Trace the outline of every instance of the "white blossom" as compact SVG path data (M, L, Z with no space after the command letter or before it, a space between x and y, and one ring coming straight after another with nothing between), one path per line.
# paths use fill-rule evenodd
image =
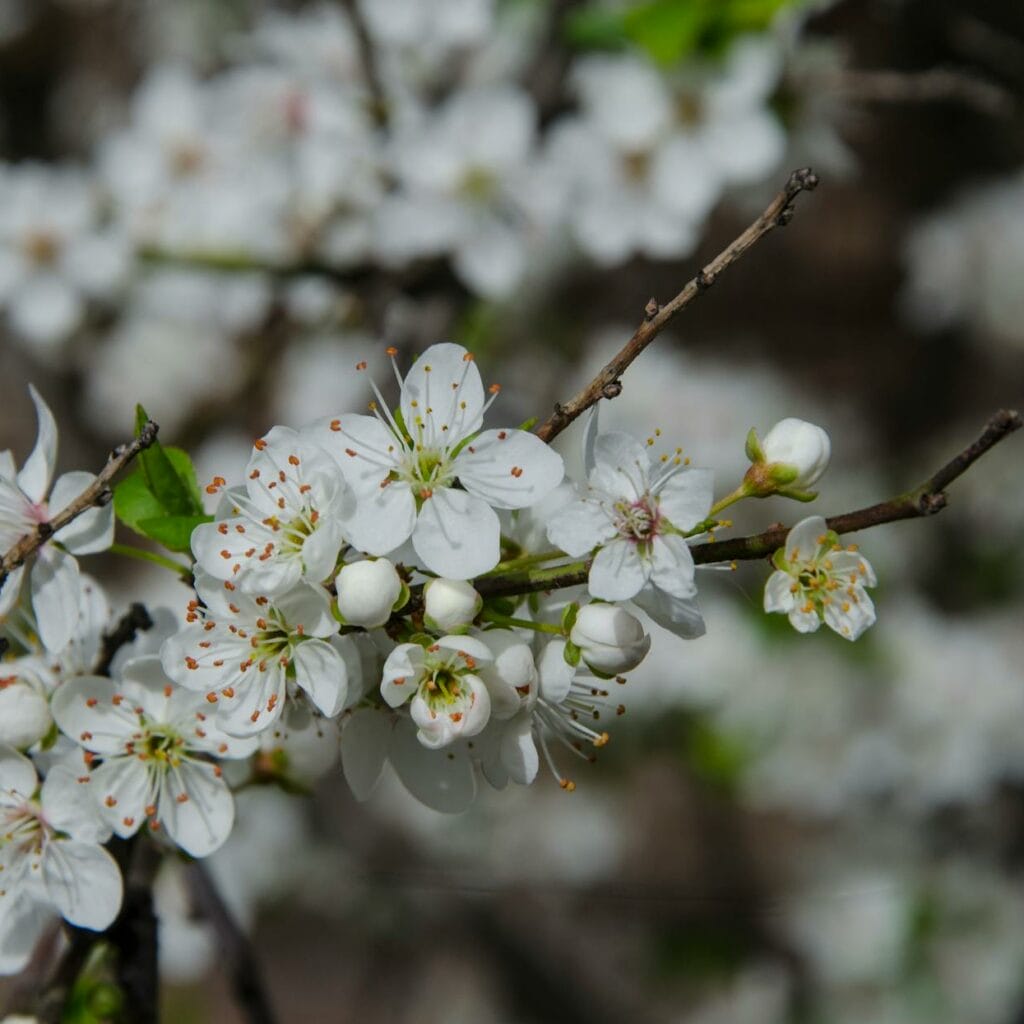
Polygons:
M637 618L618 605L603 603L591 603L580 609L570 632L569 639L580 650L583 661L594 672L609 677L629 672L640 664L650 649L651 639Z
M467 581L436 578L427 581L423 589L424 609L424 623L432 630L445 633L460 632L468 628L482 608L483 601L480 595Z
M386 555L409 539L425 567L445 577L467 579L492 569L499 560L500 523L495 508L514 509L536 504L562 480L562 459L535 436L519 429L481 430L486 403L480 374L470 353L456 344L437 344L424 351L402 383L400 410L393 415L380 397L373 416L341 415L320 428L317 436L336 455L356 495L357 508L348 525L352 545L372 555Z
M341 568L335 580L338 610L346 624L370 629L384 625L388 620L403 590L403 584L393 564L386 558L363 560L347 564Z
M844 548L835 532L830 530L822 516L811 516L798 523L788 534L785 547L776 552L773 559L776 569L765 586L764 611L785 613L798 633L815 632L823 621L836 632L850 640L855 640L876 621L875 608L864 587L874 587L877 581L873 569L853 544Z

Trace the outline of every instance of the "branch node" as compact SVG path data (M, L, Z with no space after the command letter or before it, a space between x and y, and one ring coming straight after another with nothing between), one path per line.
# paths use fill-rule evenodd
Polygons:
M702 292L708 290L715 282L715 275L709 274L702 268L697 274L694 280L697 289Z
M653 320L658 314L661 308L656 298L652 297L647 302L644 309L644 316L647 321Z
M602 396L606 399L610 400L619 396L622 391L622 383L617 379L605 383L602 387Z
M941 511L947 506L947 497L944 491L936 493L930 493L922 495L918 503L918 510L922 516L928 516Z
M52 524L48 522L40 522L36 528L37 536L40 542L47 540L53 535L54 531Z

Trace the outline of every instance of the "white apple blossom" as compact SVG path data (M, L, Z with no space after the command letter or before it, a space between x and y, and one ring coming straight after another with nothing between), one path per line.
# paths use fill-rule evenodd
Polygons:
M210 712L215 715L218 726L231 735L245 737L262 731L277 722L287 701L298 699L301 690L326 717L333 717L346 705L349 673L359 673L359 656L351 639L335 636L340 626L331 613L329 597L324 589L301 583L277 598L240 593L230 581L219 582L199 572L196 579L197 599L189 604L188 625L165 642L161 650L162 666L171 679L190 690L205 693Z
M579 610L570 632L569 639L580 650L583 661L594 672L609 677L629 672L640 664L650 649L651 639L637 618L618 605L592 602Z
M287 427L277 426L256 442L245 472L245 487L228 491L216 522L201 524L192 532L192 549L199 567L216 579L233 581L244 593L282 594L301 580L316 585L332 577L344 541L343 520L352 510L352 495L334 459L318 445ZM225 483L220 476L206 489L215 491Z
M823 621L836 632L850 640L855 640L874 623L876 616L874 606L864 587L874 587L877 582L873 569L854 544L844 548L835 532L829 529L823 517L811 516L796 524L788 534L784 548L777 551L772 559L776 569L766 583L764 600L765 611L785 613L798 633L815 632Z
M383 626L388 620L403 591L403 583L394 566L389 560L381 558L363 560L347 564L339 571L335 581L338 611L346 624L368 629Z
M409 539L426 568L445 577L467 579L492 569L499 560L500 523L495 509L525 508L543 499L563 478L562 458L530 432L513 429L480 431L487 406L480 375L471 354L459 345L442 343L430 347L419 357L402 384L399 412L392 414L380 397L374 416L342 415L317 428L317 439L335 453L356 495L357 507L348 525L352 545L373 555L386 555Z
M752 429L747 440L747 452L753 463L744 479L744 491L755 496L765 496L776 493L801 500L809 500L816 496L809 489L827 469L831 454L831 444L829 436L823 428L798 418L788 417L775 424L761 441Z
M627 434L617 432L597 433L597 417L592 414L585 435L584 452L588 483L584 495L555 512L548 524L549 540L575 559L596 550L587 578L591 595L606 601L632 600L659 622L690 637L703 629L692 600L696 594L695 567L686 537L705 520L713 502L711 470L690 468L677 449L653 464L645 447Z
M461 632L469 627L482 608L483 601L479 593L467 581L439 578L428 580L423 589L424 609L424 622L430 630L446 633Z
M96 812L91 800L83 799L82 786L70 768L53 766L41 788L32 761L10 748L0 747L0 866L4 882L0 890L0 974L11 974L24 967L48 919L56 912L72 924L100 932L112 924L121 906L122 880L117 864L101 845L111 834Z
M40 637L48 651L60 652L70 640L79 618L80 581L78 564L73 555L99 552L109 548L113 540L113 508L109 505L101 508L91 508L55 533L52 540L41 546L29 562L12 570L0 587L0 621L10 613L18 598L23 579L27 575L32 608ZM37 391L29 385L38 418L38 433L35 447L19 472L9 451L0 452L0 550L7 551L20 539L50 521L53 514L63 509L96 479L92 473L77 471L66 473L53 482L58 440L57 428L51 411Z
M417 737L424 746L435 750L479 733L487 723L491 710L491 696L480 674L480 668L493 660L493 653L482 640L466 636L444 636L426 648L416 643L399 644L385 661L380 692L390 707L396 708L408 703L410 716L418 729Z
M156 654L128 661L118 679L83 675L60 686L52 701L53 715L62 731L102 762L83 777L105 823L122 838L135 834L147 821L152 831L163 830L182 850L201 858L218 848L230 834L234 813L232 796L215 760L246 757L256 748L256 739L233 739L218 728L204 697L171 684Z

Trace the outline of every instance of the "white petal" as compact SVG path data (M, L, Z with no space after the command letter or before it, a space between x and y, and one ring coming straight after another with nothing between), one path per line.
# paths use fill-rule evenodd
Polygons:
M100 815L118 836L127 837L136 833L145 821L147 803L151 797L146 766L133 755L108 759L91 773L92 780L88 787Z
M790 611L788 617L791 624L797 631L803 634L809 633L817 631L820 626L821 622L816 610L808 611L804 611L801 605L796 605Z
M484 403L484 389L476 363L461 345L441 343L431 346L419 356L405 378L401 395L401 410L407 430L427 448L441 447L476 432L480 428ZM422 423L422 437L417 428L417 423Z
M300 632L306 636L323 638L337 632L339 627L331 612L329 595L322 587L309 584L301 583L273 601L272 605L280 614L292 633Z
M158 809L158 814L161 824L175 843L192 856L204 857L212 853L224 843L231 831L234 821L234 802L230 791L214 765L204 762L185 761L179 769L168 773Z
M43 785L41 795L41 806L47 822L59 831L67 833L72 839L88 843L104 843L109 839L111 830L101 819L91 795L92 780L90 776L77 776L68 766L58 764L50 770ZM81 783L80 778L90 780Z
M392 650L384 663L380 688L381 694L390 707L399 707L414 695L423 670L424 650L418 644L406 643L399 645Z
M494 510L482 500L465 492L447 488L437 488L421 509L412 538L415 550L427 569L447 578L466 580L491 570L499 561L500 522Z
M632 501L642 498L647 488L650 462L645 448L631 436L622 432L608 432L598 435L594 443L594 455L595 467L589 478L590 485L614 497Z
M10 571L0 588L0 620L8 615L18 601L26 567L24 563Z
M792 576L785 572L777 570L770 576L765 585L764 600L764 611L770 613L780 612L788 614L795 602L796 598L791 588L794 581Z
M29 759L9 746L0 746L0 803L19 803L32 798L38 785L38 779L35 767ZM17 795L15 799L4 799L3 795L8 793Z
M75 631L80 613L80 584L78 563L73 556L52 545L45 545L38 553L31 570L30 581L33 609L35 613L40 637L49 652L56 654L65 648Z
M55 469L57 452L58 432L54 418L48 406L34 386L30 384L29 390L36 409L38 428L36 444L17 477L17 483L20 488L31 501L38 503L45 498Z
M13 889L9 889L0 898L0 976L18 973L28 964L34 949L48 923L53 919L52 914L44 905ZM24 1019L35 1021L35 1017Z
M275 552L268 558L260 558L268 543L276 545L277 537L248 520L240 518L231 518L220 521L200 524L192 531L191 548L199 566L214 578L224 581L229 580L246 592L267 595L282 593L297 583L302 573L302 565L298 558L284 557ZM246 531L239 532L238 525Z
M794 526L787 536L785 548L785 557L788 563L812 559L819 548L819 539L827 533L828 527L823 517L815 515L806 518Z
M648 584L632 599L635 604L649 615L652 620L682 639L695 639L705 634L706 626L696 601L692 599L680 599Z
M660 510L676 528L682 531L688 531L706 518L713 502L713 470L694 468L678 472L668 480L658 492Z
M416 505L410 486L402 482L394 482L360 498L355 512L346 524L351 544L360 551L373 555L386 555L402 544L410 537L416 523Z
M67 549L74 554L89 554L107 550L114 541L114 509L111 503L103 507L89 509L57 532L56 536ZM55 481L49 500L51 514L61 511L97 479L94 474L82 471L65 473Z
M81 676L66 681L55 691L51 703L52 714L62 732L76 743L96 753L106 755L122 754L138 727L138 718L124 702L118 699L120 692L119 685L109 678L94 676Z
M840 592L836 593L825 607L824 614L826 624L846 639L855 640L876 621L876 614L872 600L862 587L856 587L854 595L844 595L840 597Z
M332 718L341 711L347 700L348 688L346 664L338 651L329 643L319 639L309 639L297 645L293 650L292 663L295 669L295 682L309 694L317 708L328 718Z
M541 696L550 703L559 704L568 696L576 672L575 668L566 662L564 655L566 644L565 639L556 639L547 643L539 655L537 664Z
M694 596L697 590L694 578L695 569L691 551L685 539L678 535L671 534L655 537L652 544L650 581L658 588L675 597L685 599Z
M476 793L476 782L472 764L467 754L462 749L429 750L417 739L415 727L410 720L400 719L395 725L392 737L390 759L402 783L414 797L432 809L446 813L459 813L471 805Z
M501 761L512 780L522 785L531 784L536 777L539 765L539 758L532 732L532 715L524 711L516 718L508 722L501 739L500 750Z
M333 574L339 552L344 541L344 536L341 522L332 516L325 516L320 519L315 530L305 540L302 547L303 574L310 583L321 583Z
M345 478L360 498L374 491L397 464L400 451L400 443L386 426L375 417L355 414L346 414L310 428L310 434L334 456Z
M650 569L642 560L636 543L623 539L616 539L602 547L593 560L589 573L588 588L592 596L607 600L627 600L637 594L647 581Z
M72 840L59 840L48 845L42 860L43 881L47 894L65 919L75 925L97 931L104 931L116 918L121 906L123 888L120 871L112 856L101 846Z
M494 508L513 509L524 508L538 503L561 482L565 472L561 456L536 436L523 430L508 429L484 431L456 457L453 469L466 490L483 499Z
M374 708L356 708L344 721L341 738L341 757L343 771L347 782L357 800L364 801L369 798L379 779L386 760L391 738L392 723L390 715Z
M617 529L600 502L588 500L578 500L571 502L556 512L548 523L547 534L549 541L572 557L580 557L616 535Z

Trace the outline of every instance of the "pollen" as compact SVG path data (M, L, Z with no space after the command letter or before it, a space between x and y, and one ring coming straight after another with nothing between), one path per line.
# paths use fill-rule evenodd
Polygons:
M253 446L258 451L263 451L267 447L267 443L265 439L262 438L255 440Z
M514 466L511 469L511 475L517 479L521 477L523 473L522 467Z

